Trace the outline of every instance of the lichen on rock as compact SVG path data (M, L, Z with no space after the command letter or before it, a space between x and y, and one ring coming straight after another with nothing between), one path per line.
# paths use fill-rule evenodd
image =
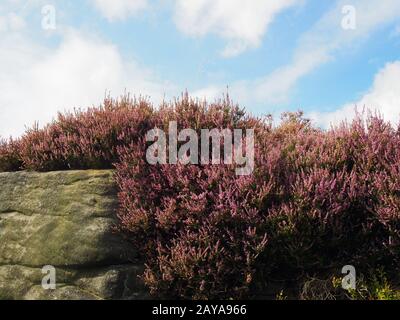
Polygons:
M114 231L116 220L115 211L118 205L117 193L112 170L88 170L41 173L31 172L0 173L0 299L117 299L144 298L146 293L138 278L142 270L142 266L133 247ZM46 290L42 288L42 267L48 265L55 266L57 290Z

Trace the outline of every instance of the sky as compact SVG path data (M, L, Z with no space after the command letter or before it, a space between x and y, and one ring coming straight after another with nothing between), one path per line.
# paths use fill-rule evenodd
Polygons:
M125 0L85 0L81 1L47 0L0 0L0 137L19 136L36 121L43 125L50 121L61 111L100 105L107 93L116 98L127 92L148 97L156 106L161 100L176 97L186 90L193 96L212 101L221 97L228 92L232 99L251 114L259 116L271 114L278 120L281 112L301 110L318 126L325 128L353 117L356 109L366 108L378 112L387 120L396 125L400 118L400 0Z

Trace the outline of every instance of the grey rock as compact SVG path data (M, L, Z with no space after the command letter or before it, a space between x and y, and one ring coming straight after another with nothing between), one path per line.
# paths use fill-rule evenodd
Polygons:
M143 266L137 259L137 255L131 244L124 240L115 230L116 223L117 193L112 170L89 170L87 171L70 171L43 173L30 172L0 173L0 299L125 299L146 298L147 294L139 279ZM57 290L44 290L41 285L43 275L41 270L44 265L53 265L56 269Z

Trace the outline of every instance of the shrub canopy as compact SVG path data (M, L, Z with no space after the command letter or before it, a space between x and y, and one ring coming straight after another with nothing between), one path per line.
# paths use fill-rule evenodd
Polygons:
M244 298L263 290L271 279L291 280L305 274L314 274L328 270L340 270L343 265L354 265L359 270L383 265L387 270L398 270L400 242L400 132L377 116L369 116L365 121L358 117L354 121L326 130L315 128L299 113L285 113L279 126L274 127L270 118L260 119L247 115L227 97L211 104L184 95L179 99L162 105L156 109L146 100L126 97L119 100L106 99L103 106L58 115L56 120L43 128L33 127L17 140L1 141L0 146L0 171L27 169L41 171L116 167L116 178L119 188L120 207L118 213L120 228L142 253L147 265L143 278L154 294L161 296L188 298ZM255 170L250 176L236 176L233 165L149 165L145 158L147 144L144 138L147 131L156 127L167 130L170 121L177 121L179 129L232 128L255 129Z

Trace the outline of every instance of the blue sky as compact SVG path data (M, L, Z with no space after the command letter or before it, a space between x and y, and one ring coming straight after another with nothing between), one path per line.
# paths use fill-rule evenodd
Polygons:
M52 119L58 111L100 104L107 90L114 96L119 96L126 90L133 94L150 96L155 105L164 98L175 97L187 89L192 95L211 100L220 97L227 89L232 98L251 113L260 115L272 113L277 119L282 111L302 109L318 126L327 127L353 115L355 106L377 110L395 124L399 119L400 109L400 0L254 0L245 2L237 0L87 0L83 1L43 0L3 0L0 4L0 136L18 135L35 121L43 124Z

